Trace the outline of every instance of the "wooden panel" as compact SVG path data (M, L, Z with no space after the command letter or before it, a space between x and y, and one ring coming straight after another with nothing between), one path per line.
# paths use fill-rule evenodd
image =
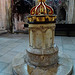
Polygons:
M72 36L72 34L75 35L74 33L75 31L75 24L56 24L56 30L55 28L56 32L55 32L57 36L59 32L59 36L60 35L64 34L62 35ZM65 34L62 33L65 32ZM60 34L60 32L61 32L61 33Z

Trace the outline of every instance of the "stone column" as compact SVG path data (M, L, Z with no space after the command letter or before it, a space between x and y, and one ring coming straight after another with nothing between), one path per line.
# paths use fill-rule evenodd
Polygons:
M73 12L73 24L75 24L75 0L74 1Z
M0 1L0 29L1 31L3 27L2 24L3 26L2 21L2 7L1 0Z
M69 4L68 15L68 23L71 24L73 23L73 16L74 4L74 0L69 0Z
M55 27L55 23L50 23L46 24L29 24L29 49L27 49L28 59L29 62L34 65L39 66L44 66L51 65L57 62L58 57L57 52L58 54L58 49L55 45L54 47L54 39Z
M54 43L54 34L55 24L51 23L53 24L29 24L29 28L30 32L29 30L30 34L29 32L30 37L29 38L30 42L29 43L31 47L36 48L46 49L52 47L53 47Z

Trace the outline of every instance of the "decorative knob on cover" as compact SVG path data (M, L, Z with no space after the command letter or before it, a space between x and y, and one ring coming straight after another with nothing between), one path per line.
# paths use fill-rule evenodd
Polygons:
M47 5L45 2L45 0L38 0L39 4L38 2L38 5L32 8L30 13L32 14L30 15L46 15L44 14L53 15L54 13L53 8L52 7Z
M38 4L32 8L30 12L30 16L28 18L28 23L55 23L56 21L56 15L54 15L54 11L52 7L47 5L45 2L45 0L38 0Z
M45 0L38 0L38 2L45 2Z

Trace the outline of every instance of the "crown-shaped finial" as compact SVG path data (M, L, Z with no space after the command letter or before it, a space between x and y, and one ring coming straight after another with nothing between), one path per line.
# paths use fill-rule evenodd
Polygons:
M45 2L45 0L38 0L38 2Z
M44 15L42 14L46 15L45 14L53 15L54 14L53 9L52 7L47 5L45 2L45 0L38 0L39 4L38 2L38 5L32 8L30 13L32 14L30 15Z
M30 14L30 16L28 18L28 23L55 23L56 21L56 16L54 14L53 8L52 7L47 5L45 2L45 0L38 0L38 5L37 5L31 9Z

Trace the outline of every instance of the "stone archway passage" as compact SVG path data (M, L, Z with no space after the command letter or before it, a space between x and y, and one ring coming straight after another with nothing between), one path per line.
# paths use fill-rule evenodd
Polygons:
M66 20L66 12L64 7L61 7L59 11L59 16L58 14L59 18L58 16L59 21Z

